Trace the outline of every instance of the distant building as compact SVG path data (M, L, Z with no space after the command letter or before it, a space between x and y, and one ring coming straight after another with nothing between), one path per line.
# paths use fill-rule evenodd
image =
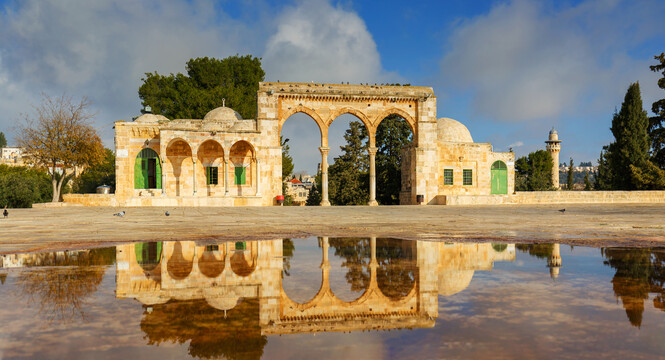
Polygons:
M4 164L12 166L17 166L24 165L22 148L16 147L5 147L1 149L0 164Z
M302 206L306 205L307 198L311 189L314 186L313 177L306 175L302 175L303 180L307 179L313 181L301 181L295 178L290 180L286 181L286 195L292 196L292 201L294 205Z

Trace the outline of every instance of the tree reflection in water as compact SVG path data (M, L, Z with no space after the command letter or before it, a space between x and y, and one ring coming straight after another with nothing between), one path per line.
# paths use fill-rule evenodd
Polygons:
M381 291L385 296L395 299L403 298L413 288L417 274L415 242L397 239L377 238L376 243L377 277L377 283ZM334 251L334 255L344 259L342 266L347 268L346 279L351 286L351 291L362 291L368 288L370 281L371 239L363 238L330 238L329 242Z
M621 300L630 323L634 326L641 327L644 308L644 301L649 298L649 293L655 294L653 304L655 308L665 311L665 249L637 248L604 248L600 251L606 259L604 264L616 269L612 282L614 293Z
M106 270L104 266L113 264L115 260L115 248L97 249L76 252L68 252L36 254L33 258L26 260L26 266L49 266L49 268L32 268L20 272L16 281L16 288L21 298L27 298L28 304L39 303L39 314L46 317L49 322L53 321L68 322L80 318L85 320L84 306L89 296L95 293L104 276Z
M369 287L370 277L370 271L369 266L371 258L371 254L370 239L366 238L329 238L329 244L334 250L334 255L344 259L341 266L347 269L345 276L346 281L351 285L351 290L356 292L363 291Z
M515 247L519 251L527 253L530 255L540 259L546 259L551 255L554 245L552 244L516 244Z
M149 345L157 345L163 342L169 342L182 344L189 341L188 351L191 356L201 358L214 358L223 357L227 359L259 359L263 354L263 349L267 342L267 337L261 335L261 330L259 324L259 304L258 299L244 299L234 308L226 312L213 308L204 300L176 301L150 306L144 306L146 311L141 321L141 330L145 333Z

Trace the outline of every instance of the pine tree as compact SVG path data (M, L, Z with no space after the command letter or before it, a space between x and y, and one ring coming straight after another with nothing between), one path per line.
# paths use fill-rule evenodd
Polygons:
M546 150L539 150L528 154L526 157L521 157L515 162L516 172L516 191L539 191L552 190L553 188L551 173L553 165L551 156Z
M573 159L571 156L570 160L570 164L568 169L567 180L567 190L573 190L574 184L573 164Z
M390 115L383 120L377 128L376 137L376 143L377 149L376 160L377 192L376 196L379 203L385 205L395 205L399 204L399 196L401 189L401 152L403 147L411 143L412 139L412 132L408 123L403 119L396 115Z
M358 121L352 121L344 136L346 141L346 145L340 147L343 153L339 157L335 158L334 163L328 168L329 180L329 199L332 205L366 205L369 199L369 190L368 157L366 139L367 141L367 132L363 124Z

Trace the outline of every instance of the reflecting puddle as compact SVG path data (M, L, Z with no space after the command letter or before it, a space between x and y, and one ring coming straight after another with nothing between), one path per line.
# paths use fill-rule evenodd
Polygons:
M0 358L137 358L174 359L186 357L209 358L448 358L656 357L665 355L665 249L573 248L556 244L525 245L440 243L374 238L316 238L210 244L190 241L139 243L101 249L1 256Z

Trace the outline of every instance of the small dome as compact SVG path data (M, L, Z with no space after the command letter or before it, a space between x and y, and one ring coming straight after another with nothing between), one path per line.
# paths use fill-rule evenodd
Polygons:
M550 130L549 135L549 140L552 141L558 141L558 134L554 127Z
M169 119L162 115L156 115L151 113L147 113L140 116L134 120L134 122L143 123L152 123L156 124L159 121L169 121L167 120Z
M445 142L473 143L473 140L469 131L466 126L459 122L453 119L447 118L439 118L437 122L438 140Z
M438 290L439 295L448 296L455 294L467 288L472 280L474 274L474 270L446 270L439 273Z
M222 106L212 110L206 114L203 120L206 121L219 121L217 122L243 120L242 116L236 111L228 107Z

